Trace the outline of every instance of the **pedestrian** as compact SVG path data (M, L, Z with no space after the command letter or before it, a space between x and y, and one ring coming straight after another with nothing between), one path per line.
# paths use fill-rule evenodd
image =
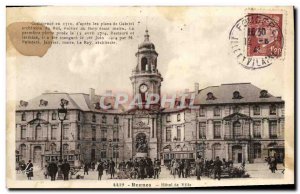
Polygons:
M97 168L98 174L98 180L101 180L103 173L104 168L103 165L102 161L100 160Z
M277 163L276 165L276 161L274 157L271 157L269 165L270 167L269 168L273 174L274 173L275 173Z
M28 180L31 180L31 177L33 177L33 163L32 165L31 160L29 160L26 166L25 171L25 172L27 175Z
M217 175L218 176L218 180L220 180L221 176L221 174L222 168L221 170L222 164L222 160L221 162L218 155L216 158L216 159L213 164L214 166L214 178L215 180Z
M65 159L63 164L62 164L61 168L64 178L64 180L69 180L70 165L67 161L67 159Z
M175 179L175 176L178 170L179 165L177 161L176 160L175 158L173 162L172 161L173 165L172 163L171 171Z
M89 164L87 163L85 163L84 168L84 175L87 174L88 175L89 168Z
M157 179L159 178L159 176L160 163L159 159L154 159L154 179L158 178Z
M139 162L139 178L144 179L145 177L145 170L146 164L144 159L142 158Z
M190 176L190 162L187 158L184 163L184 172L185 176L184 174L185 178L186 178Z
M180 179L181 177L184 178L184 162L182 158L179 162L178 169L178 175Z
M46 163L44 167L44 178L47 179L49 174L48 169L48 164L49 166L48 161L46 161Z
M201 156L199 155L196 160L195 162L196 168L196 172L197 180L199 180L202 178L200 177L202 172L200 171L204 168L203 167L204 162Z
M133 163L131 158L130 157L129 161L126 162L126 168L128 171L132 171L131 170L133 166Z
M58 171L58 167L56 163L55 163L53 159L50 164L48 166L48 171L51 178L51 181L55 181L56 175Z
M115 172L115 162L111 159L109 163L109 170L111 177L111 179L114 178Z

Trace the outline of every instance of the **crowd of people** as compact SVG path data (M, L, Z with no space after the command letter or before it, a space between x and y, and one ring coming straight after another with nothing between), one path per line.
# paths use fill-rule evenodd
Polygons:
M105 160L99 160L96 162L83 162L82 160L80 167L78 167L76 173L74 166L72 169L67 160L62 161L46 161L46 165L43 167L45 179L51 178L51 181L55 181L58 177L58 173L60 175L59 179L69 180L71 174L73 175L83 169L83 175L89 175L89 171L98 171L98 180L102 180L103 173L112 179L116 178L121 179L143 179L147 178L158 179L161 171L161 163L159 159L154 158L153 160L148 157L140 158L130 159L126 161L124 160L116 164L113 159ZM219 180L221 179L221 174L227 169L233 168L233 161L227 161L223 158L222 160L217 156L215 160L208 160L198 156L196 160L193 161L188 159L172 159L169 163L165 163L171 174L174 178L186 178L196 176L196 180L200 180L202 176L212 177ZM33 165L30 159L27 164L20 164L18 168L24 173L26 174L29 181L33 176ZM277 169L277 162L276 157L270 157L264 158L273 174ZM241 167L243 170L245 167L245 162L242 162ZM284 173L284 168L281 172Z

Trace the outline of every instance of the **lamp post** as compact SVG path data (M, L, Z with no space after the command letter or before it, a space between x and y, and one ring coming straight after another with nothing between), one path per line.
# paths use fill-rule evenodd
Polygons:
M61 108L58 108L58 115L59 119L61 122L61 129L60 146L60 153L59 168L58 175L57 179L60 180L62 180L63 177L62 176L61 167L63 159L63 147L62 143L63 139L63 121L66 120L67 113L67 109L66 106L68 105L68 101L64 99L61 99L61 103L60 104Z

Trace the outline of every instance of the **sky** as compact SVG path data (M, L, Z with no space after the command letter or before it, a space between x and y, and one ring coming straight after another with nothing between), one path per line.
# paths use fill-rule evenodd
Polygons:
M260 88L265 89L275 96L284 96L284 76L287 76L283 67L287 65L285 60L276 60L270 67L254 70L248 70L238 64L236 58L232 52L228 38L230 30L237 20L245 15L245 10L241 9L217 8L158 8L152 7L144 8L140 7L130 8L92 8L54 9L50 7L39 10L32 9L22 10L20 15L7 14L14 21L53 21L135 21L135 39L122 42L117 45L83 46L59 46L53 45L43 57L33 57L18 55L7 57L7 65L15 68L15 80L16 100L28 100L37 96L46 91L55 91L75 93L88 93L90 88L96 88L96 94L101 94L108 90L127 92L131 93L132 87L129 77L136 64L135 52L137 52L138 44L142 42L146 27L149 29L150 41L154 43L159 54L157 66L163 77L162 88L163 93L171 93L188 89L192 91L194 87L194 83L198 81L200 88L228 83L239 83L250 82Z

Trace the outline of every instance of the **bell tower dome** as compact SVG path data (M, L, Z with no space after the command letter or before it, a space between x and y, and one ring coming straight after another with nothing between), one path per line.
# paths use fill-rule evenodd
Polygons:
M132 71L132 75L130 78L132 83L133 89L133 96L140 95L141 95L143 102L145 102L149 94L158 94L160 97L161 83L163 79L157 68L157 60L158 54L155 49L155 45L151 42L150 41L149 37L148 30L146 29L144 37L144 41L140 44L138 46L138 50L136 54L137 62L135 69Z

